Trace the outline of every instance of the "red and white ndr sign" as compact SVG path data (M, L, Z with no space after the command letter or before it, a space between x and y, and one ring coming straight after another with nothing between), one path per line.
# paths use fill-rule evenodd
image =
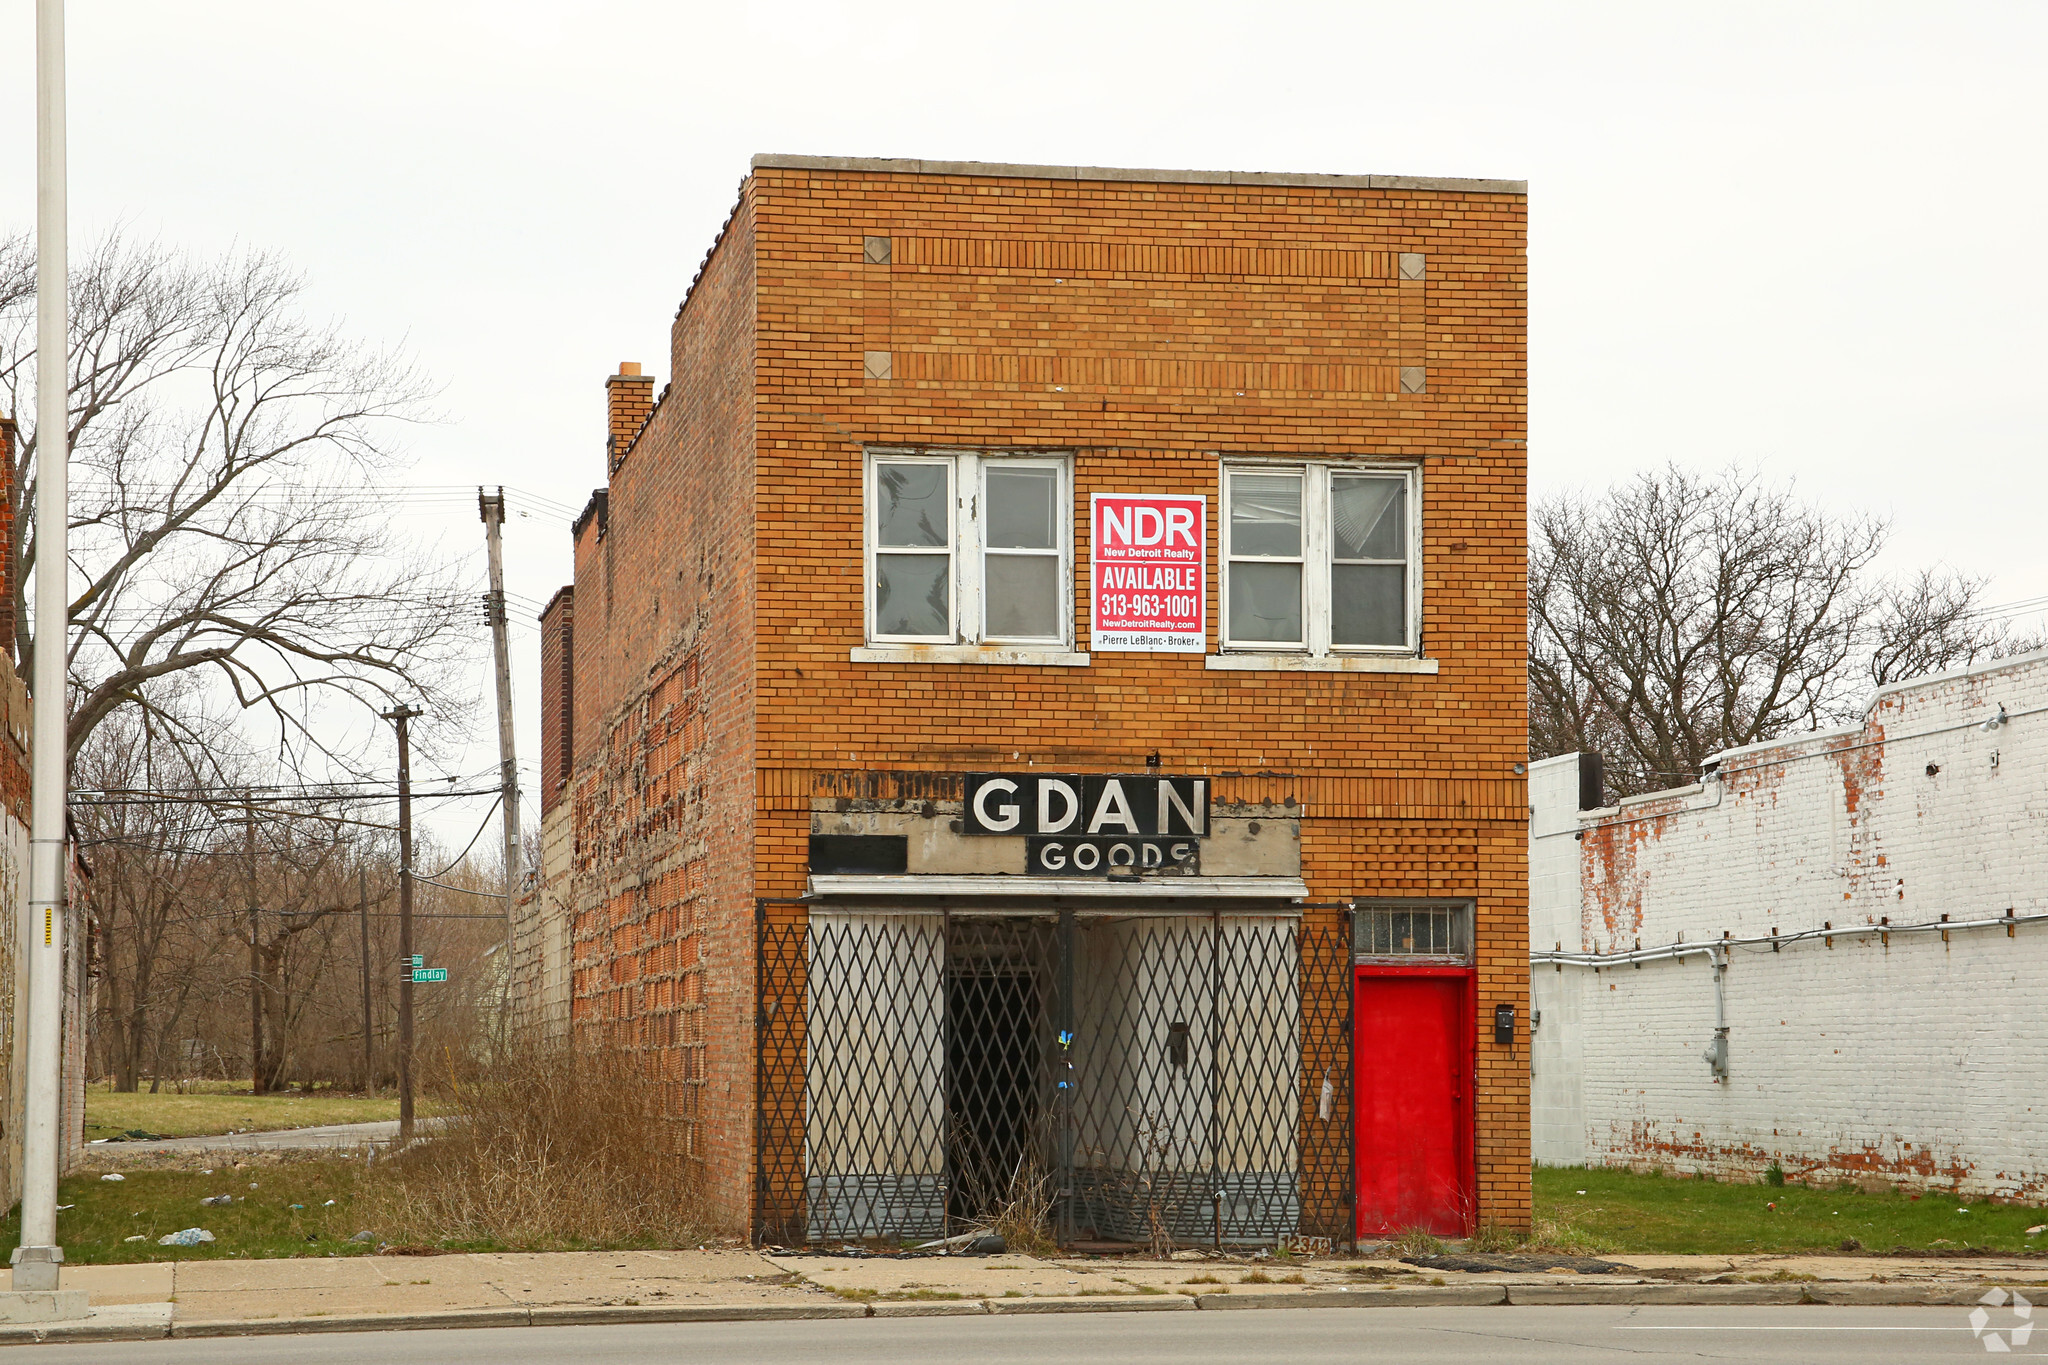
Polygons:
M1205 497L1196 495L1096 494L1091 495L1092 650L1101 651L1204 653L1206 645L1206 536Z

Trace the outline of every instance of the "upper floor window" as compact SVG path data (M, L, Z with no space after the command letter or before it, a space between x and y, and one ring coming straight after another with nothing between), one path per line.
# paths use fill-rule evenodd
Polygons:
M1067 646L1073 617L1070 464L1063 456L1010 456L976 452L872 452L869 457L867 487L867 583L869 640L878 643Z
M1223 503L1224 647L1241 650L1331 653L1412 653L1417 649L1419 565L1414 471L1317 464L1262 463L1225 466Z

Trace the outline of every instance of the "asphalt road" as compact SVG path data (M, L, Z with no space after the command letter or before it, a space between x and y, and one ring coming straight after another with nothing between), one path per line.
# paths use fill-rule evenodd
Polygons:
M9 1347L0 1350L0 1365L152 1365L174 1362L214 1365L336 1365L345 1361L381 1365L501 1365L510 1361L551 1365L671 1365L680 1360L776 1365L829 1361L834 1365L954 1365L967 1360L979 1365L1221 1365L1242 1362L1486 1362L1490 1365L1546 1365L1608 1360L1636 1365L1700 1360L1800 1364L1983 1359L1986 1346L1973 1335L1966 1308L1718 1307L1701 1308L1505 1307L1271 1310L1204 1313L1124 1313L424 1331ZM2011 1355L2048 1354L2048 1331Z

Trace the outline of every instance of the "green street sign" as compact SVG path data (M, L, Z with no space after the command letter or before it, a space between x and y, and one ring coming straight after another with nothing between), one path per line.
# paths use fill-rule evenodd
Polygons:
M412 980L416 983L446 982L448 976L448 968L426 968L422 967L413 969L412 974Z

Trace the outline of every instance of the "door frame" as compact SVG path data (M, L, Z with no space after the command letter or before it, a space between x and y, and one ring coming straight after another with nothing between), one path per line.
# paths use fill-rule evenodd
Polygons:
M1466 1206L1459 1211L1464 1236L1474 1236L1478 1221L1475 1126L1477 1067L1477 974L1475 966L1445 964L1411 965L1364 963L1354 965L1353 992L1353 1070L1352 1087L1354 1111L1357 1101L1357 1068L1362 1040L1357 1036L1358 1020L1357 996L1370 979L1419 978L1458 979L1461 983L1459 1012L1462 1025L1463 1097L1459 1105L1453 1138L1457 1175ZM1354 1189L1353 1230L1358 1228L1361 1192L1356 1178L1360 1138L1354 1112L1351 1162Z

